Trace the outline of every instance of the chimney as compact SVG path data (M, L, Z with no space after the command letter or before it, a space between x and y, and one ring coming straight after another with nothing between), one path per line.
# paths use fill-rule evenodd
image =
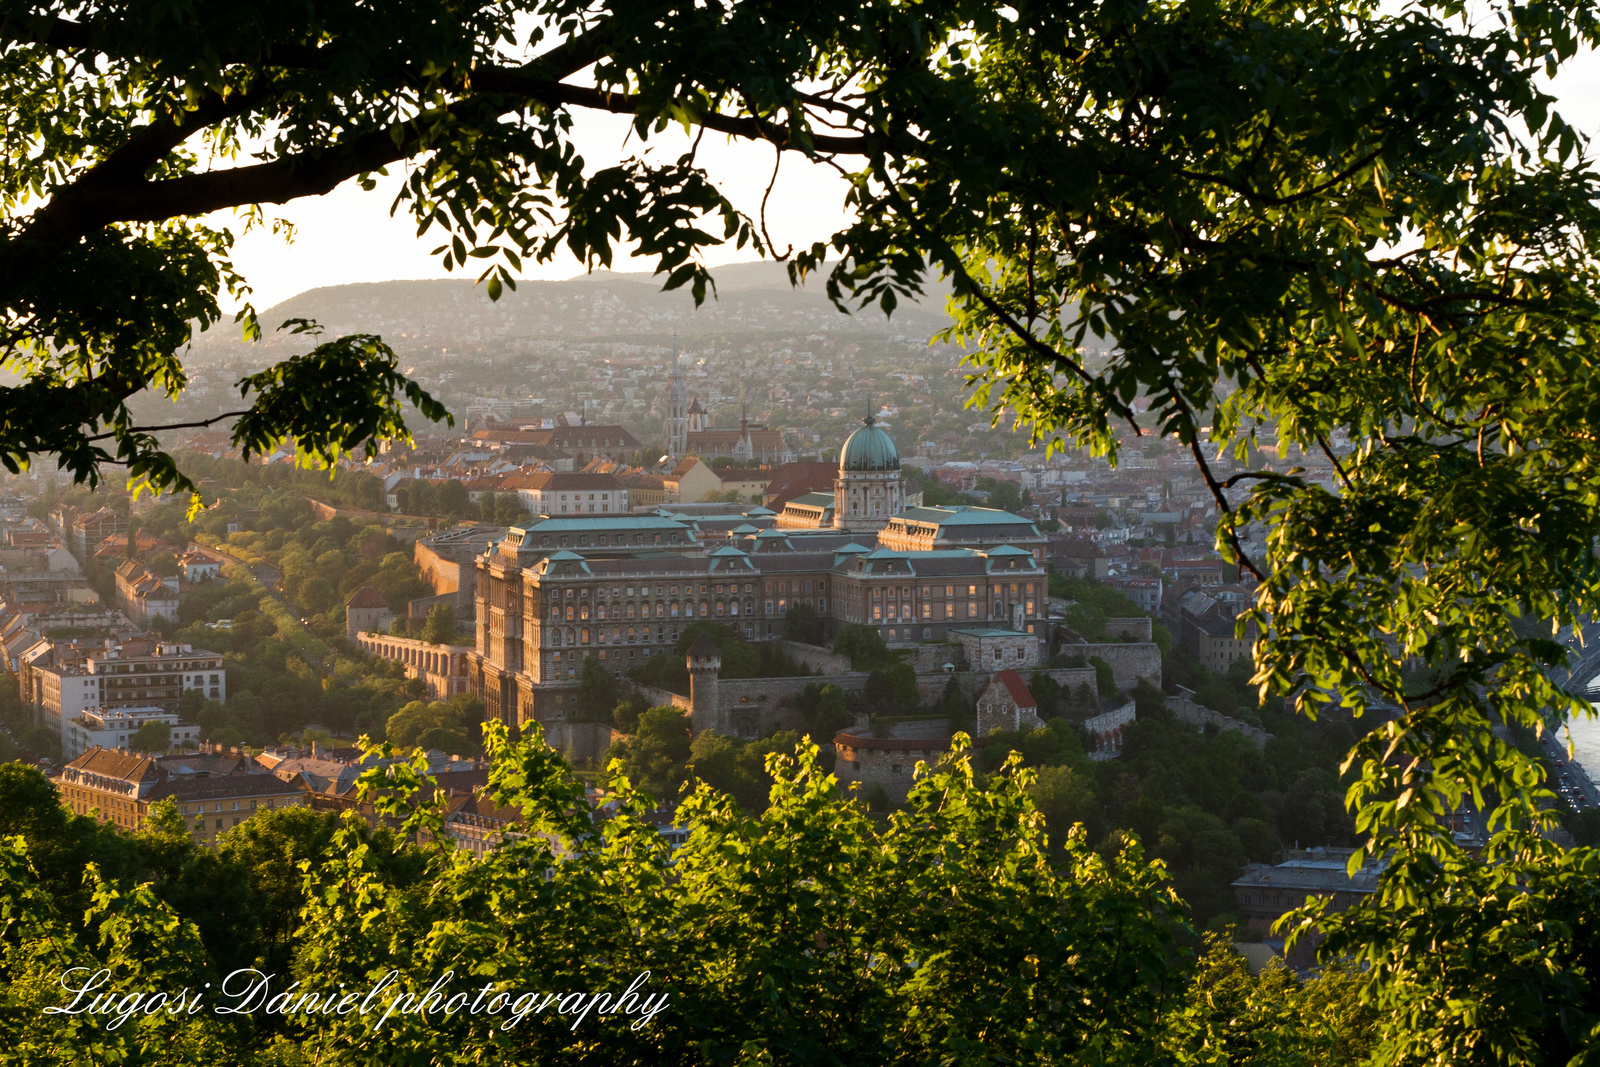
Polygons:
M311 758L318 759L322 758L321 747L319 742L313 739L311 746Z

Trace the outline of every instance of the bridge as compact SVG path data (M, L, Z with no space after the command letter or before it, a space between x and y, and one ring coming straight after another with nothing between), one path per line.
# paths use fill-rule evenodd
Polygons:
M1562 682L1559 668L1550 670L1551 681L1556 681L1571 695L1593 701L1600 701L1600 641L1600 627L1587 627L1593 636L1581 647L1569 628L1559 638L1569 649L1567 676ZM1546 731L1542 741L1546 756L1552 762L1565 762L1564 772L1583 794L1583 807L1600 806L1600 792L1585 768L1569 756L1566 745L1554 731Z
M1586 648L1575 648L1568 644L1573 656L1569 658L1569 677L1563 688L1572 695L1594 699L1600 699L1600 640L1591 640Z

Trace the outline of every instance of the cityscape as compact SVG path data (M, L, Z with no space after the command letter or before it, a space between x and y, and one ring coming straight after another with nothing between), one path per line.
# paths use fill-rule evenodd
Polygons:
M1116 467L1071 448L1030 447L1026 427L904 432L907 417L962 418L959 354L903 342L922 362L819 343L766 376L756 413L741 399L736 425L722 425L754 351L772 367L777 356L755 328L742 349L685 353L676 337L657 347L563 349L567 370L541 378L592 387L541 399L452 391L456 428L418 427L413 444L324 476L295 469L292 450L244 464L221 431L186 432L171 442L212 499L190 522L180 501L81 490L48 475L12 478L5 504L4 643L16 694L8 721L11 749L49 771L69 809L138 833L167 799L202 844L288 804L384 821L355 784L370 760L357 737L421 746L450 803L445 832L480 853L516 831L520 818L489 800L481 724L532 725L577 768L597 806L606 763L620 758L661 803L655 819L670 841L687 837L673 813L682 782L705 780L762 809L760 756L807 737L820 747L842 791L881 813L905 802L919 764L937 765L963 730L977 740L985 767L1013 745L1040 771L1040 802L1056 835L1080 821L1101 841L1122 827L1155 839L1200 924L1283 955L1272 924L1307 894L1332 889L1342 904L1372 892L1375 870L1342 879L1356 836L1341 802L1339 762L1354 736L1349 719L1309 724L1251 689L1253 579L1216 551L1217 506L1170 441L1126 438ZM1545 756L1572 818L1595 806L1588 778L1552 748ZM1488 829L1469 800L1449 820L1459 842L1481 850ZM1335 453L1279 461L1332 483ZM415 372L446 386L445 362L417 354ZM677 752L666 765L645 757L656 748Z
M1576 1067L1600 1051L1600 368L1600 22L1585 4L1255 4L553 3L546 0L181 4L3 0L0 25L0 1066L547 1067Z

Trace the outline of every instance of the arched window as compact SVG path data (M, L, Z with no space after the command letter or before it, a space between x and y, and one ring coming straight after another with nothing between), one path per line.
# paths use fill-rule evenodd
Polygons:
M709 613L709 607L707 601L701 600L699 607L699 613L700 617L707 617Z
M584 645L590 643L590 632L588 628L583 628L581 631L581 640Z

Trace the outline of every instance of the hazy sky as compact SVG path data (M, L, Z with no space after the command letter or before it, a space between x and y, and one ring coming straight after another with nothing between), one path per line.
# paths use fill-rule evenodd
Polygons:
M235 248L236 263L254 287L254 304L260 311L309 288L346 283L450 276L428 252L441 243L436 233L418 238L409 216L402 212L391 218L388 211L401 178L396 173L368 194L350 181L325 197L300 199L269 212L297 223L300 232L292 245L263 231L240 237ZM779 246L808 243L832 234L844 220L843 199L847 186L835 171L787 153L769 203L767 219L770 233ZM733 204L755 218L772 171L775 152L768 146L729 141L708 132L701 145L700 157ZM591 167L606 166L646 148L653 154L670 159L681 153L688 142L676 133L640 145L624 117L580 112L575 124L578 148ZM1600 62L1586 54L1567 66L1555 86L1566 116L1591 136L1600 136ZM581 272L583 266L564 253L558 260L544 265L525 263L524 277L565 278ZM706 258L712 264L754 259L749 249L735 250L730 246L713 250ZM649 261L622 259L613 265L620 270L649 270ZM219 213L212 221L241 229L228 213Z

